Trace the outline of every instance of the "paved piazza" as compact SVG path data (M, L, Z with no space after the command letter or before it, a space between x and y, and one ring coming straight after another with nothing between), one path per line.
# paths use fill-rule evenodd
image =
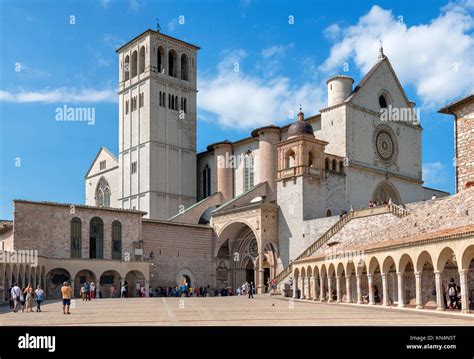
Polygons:
M42 313L12 313L5 307L0 308L0 325L58 325L63 326L97 325L114 326L135 325L168 326L174 325L191 326L195 325L232 326L244 325L249 326L269 325L273 326L292 325L340 325L384 326L389 325L474 325L474 316L441 314L432 312L421 313L410 310L371 308L340 304L324 304L295 301L292 309L287 300L273 298L267 295L261 295L252 300L242 297L194 298L157 298L103 299L88 302L76 301L71 315L63 316L60 302L51 302L44 304Z

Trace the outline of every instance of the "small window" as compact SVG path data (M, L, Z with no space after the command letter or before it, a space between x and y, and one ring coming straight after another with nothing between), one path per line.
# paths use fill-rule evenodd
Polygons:
M326 214L328 218L329 217L332 217L332 210L330 209L328 209Z
M387 101L384 95L380 95L379 98L379 104L381 108L387 108Z
M127 101L129 100L125 101L125 113L128 114L129 112L129 101Z
M104 161L100 161L100 170L102 170L106 169L106 160L102 160Z
M131 173L134 174L137 172L137 161L133 161L135 162L132 162L131 167Z

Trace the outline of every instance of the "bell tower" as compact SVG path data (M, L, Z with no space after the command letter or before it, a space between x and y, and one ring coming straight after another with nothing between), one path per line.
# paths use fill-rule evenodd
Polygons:
M167 219L194 203L196 199L196 75L198 47L153 30L147 30L118 49L119 63L119 188L120 193L119 202L122 208L146 211L149 219Z

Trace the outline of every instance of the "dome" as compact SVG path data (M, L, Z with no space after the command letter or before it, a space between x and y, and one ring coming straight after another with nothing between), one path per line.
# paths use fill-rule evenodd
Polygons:
M310 135L314 137L314 132L312 126L308 123L304 121L304 116L303 112L300 111L298 114L298 121L294 123L290 126L288 130L288 134L287 138L305 134Z

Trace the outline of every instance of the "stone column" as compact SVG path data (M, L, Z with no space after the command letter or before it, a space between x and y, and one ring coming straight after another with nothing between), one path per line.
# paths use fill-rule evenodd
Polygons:
M258 266L258 283L256 287L257 291L257 294L264 294L265 291L264 276L263 260L264 256L263 253L262 251L259 255Z
M313 301L316 301L318 296L317 289L317 277L313 275L312 280L313 296Z
M405 307L405 303L404 286L404 273L400 272L397 272L398 288L398 307L402 308Z
M416 293L416 309L423 309L422 296L422 272L415 272L414 275L415 275Z
M332 276L328 276L328 303L330 303L334 301L332 298L332 286L335 284L332 281Z
M311 300L312 300L312 285L313 277L308 276L307 279L307 290L306 299Z
M385 273L381 273L382 280L383 300L383 306L389 306L388 289L388 283L387 274Z
M347 303L351 303L352 302L352 298L351 285L351 276L347 276L345 277L346 281L346 301Z
M340 303L342 301L341 294L341 278L340 276L336 276L336 289L337 301L335 302Z
M325 280L323 276L321 276L320 279L320 301L321 303L324 302L325 298Z
M436 294L437 310L439 311L443 311L445 310L443 297L444 295L444 290L442 282L442 279L443 271L435 271L435 276Z
M470 313L469 301L468 286L468 269L464 270L459 270L460 282L462 312L465 313Z
M293 298L295 299L297 298L298 282L299 278L298 277L294 277L293 284Z
M369 305L375 305L374 294L373 276L373 275L368 273L367 275L368 279L369 298Z
M305 299L305 291L306 289L305 276L302 276L301 279L302 283L301 284L301 294L300 299Z
M224 198L224 201L227 201L233 198L233 169L231 165L230 157L232 154L232 147L231 142L225 141L214 145L213 147L216 164L216 169L217 175L216 179L217 185L217 192L221 192Z
M362 296L361 279L361 275L356 275L357 289L357 304L362 304Z
M267 182L268 185L267 200L270 201L276 200L276 180L278 167L277 164L277 153L274 144L280 141L280 128L276 126L269 126L252 131L253 138L258 136L259 144L259 149L258 162L254 168L259 168L259 179L260 183Z

